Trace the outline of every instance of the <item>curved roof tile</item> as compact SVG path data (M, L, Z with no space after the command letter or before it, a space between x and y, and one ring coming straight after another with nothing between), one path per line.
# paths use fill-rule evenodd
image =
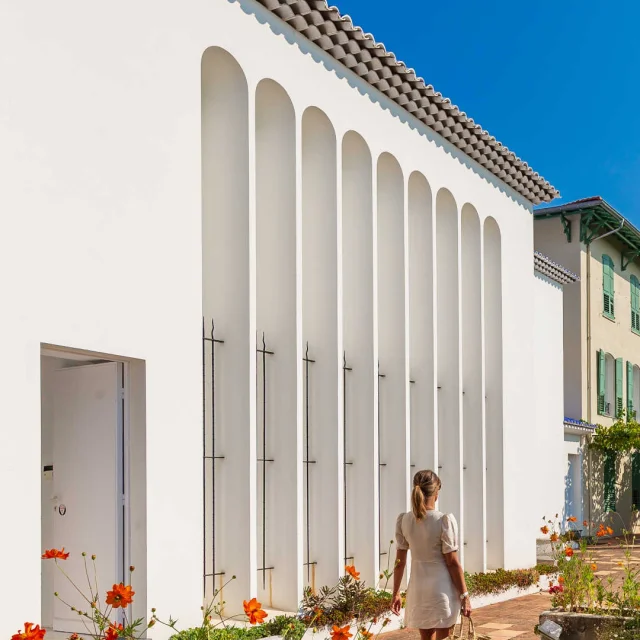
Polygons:
M349 15L341 15L337 7L328 5L326 0L256 0L304 36L443 137L534 204L549 202L559 196L559 191L505 146L484 130L455 105L417 75L414 69L408 67L373 37L354 24Z

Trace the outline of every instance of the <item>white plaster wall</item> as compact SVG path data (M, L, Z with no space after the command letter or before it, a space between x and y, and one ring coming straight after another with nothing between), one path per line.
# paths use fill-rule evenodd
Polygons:
M556 514L573 515L564 513L564 489L567 460L564 439L563 413L564 409L563 386L563 333L562 329L563 287L540 273L534 272L533 316L534 320L534 381L535 395L533 406L535 425L530 444L535 444L535 451L529 451L528 455L523 457L523 463L533 462L538 468L543 460L544 472L538 473L533 470L529 486L533 493L533 504L536 508L533 532L538 536L543 517L551 518Z
M255 396L255 177L252 169L234 176L229 185L225 166L255 167L254 100L256 85L265 77L278 82L290 97L298 124L305 108L314 105L326 114L339 140L351 129L364 137L375 165L382 151L393 155L405 179L415 170L427 177L433 194L446 187L459 207L472 202L482 222L491 215L499 224L502 241L502 323L504 379L505 523L505 565L532 564L536 551L519 543L532 530L520 516L527 508L519 488L530 479L516 452L534 423L530 412L533 354L530 342L521 338L532 333L533 323L522 311L532 298L531 253L533 246L530 204L389 101L365 85L250 0L191 0L178 8L167 0L128 3L118 0L100 9L78 0L3 4L0 8L0 77L5 98L0 103L0 152L2 231L0 235L0 267L5 275L2 295L7 309L0 322L6 341L5 357L16 366L3 369L0 387L9 391L0 406L0 422L4 425L0 480L22 488L5 496L4 515L22 524L5 532L5 542L12 550L3 567L8 579L0 589L5 609L13 613L0 621L0 634L12 632L25 620L37 619L40 609L40 403L39 354L41 341L146 361L148 601L186 626L199 618L202 592L202 466L201 341L202 304L201 55L210 46L222 47L235 58L247 81L247 103L237 114L239 154L210 157L206 185L213 208L229 203L241 219L228 218L221 237L241 231L228 246L238 261L206 262L205 271L226 265L216 276L217 298L205 302L207 314L215 312L228 353L240 353L230 387L242 400L228 407L242 438L227 446L247 465L232 467L226 481L228 521L247 523L225 533L229 554L235 553L243 586L233 598L254 596L257 586L255 544ZM205 227L206 245L216 247L215 233ZM336 353L342 353L340 330L336 331ZM241 107L236 92L227 107ZM234 288L242 298L227 297Z

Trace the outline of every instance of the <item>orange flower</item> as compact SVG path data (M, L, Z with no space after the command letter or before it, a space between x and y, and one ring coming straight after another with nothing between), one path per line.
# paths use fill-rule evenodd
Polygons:
M125 586L122 582L118 585L114 584L112 590L107 592L106 604L111 606L115 609L120 607L125 608L133 602L133 597L135 593L129 585Z
M583 524L584 527L588 527L588 521L586 520L584 520L582 524Z
M551 533L550 540L552 542L557 542L559 538L559 537L557 533L553 533L552 535Z
M547 535L549 533L549 529L546 525L542 527L540 529L543 535Z
M607 534L611 536L614 532L612 528L611 527L607 527L606 532L607 530Z
M571 548L569 547L565 549L565 555L567 558L571 558L574 554L574 550Z
M565 580L564 575L563 577L562 575L558 577L558 580L559 584L564 584Z
M623 562L617 562L617 566L622 567L624 566Z
M594 573L597 569L597 566L594 562L592 565L591 563L591 569Z
M123 625L121 624L115 625L112 623L109 627L105 633L105 640L117 640L120 636L120 632L124 630Z
M356 571L356 569L354 565L346 565L345 568L346 573L351 576L354 580L359 580L360 578L360 573Z
M333 625L332 631L330 633L332 640L347 640L353 636L349 631L349 625L342 627L338 627L337 625Z
M24 622L24 631L19 631L13 635L11 640L43 640L45 635L46 631L45 629L41 629L39 625L35 625L29 622Z
M360 636L365 640L369 640L373 637L373 633L363 628L361 629L360 630Z
M577 522L577 518L574 516L569 516L567 519L568 522L573 522L573 523Z
M245 613L249 619L250 624L262 623L267 616L268 615L265 611L261 609L262 604L255 599L257 598L253 598L249 601L244 601L243 604Z
M41 557L41 559L57 559L66 560L70 554L64 550L64 546L61 550L54 549L46 550Z

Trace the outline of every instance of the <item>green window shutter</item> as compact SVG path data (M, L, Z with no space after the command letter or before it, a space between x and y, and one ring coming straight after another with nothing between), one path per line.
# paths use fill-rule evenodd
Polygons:
M635 419L633 402L634 388L634 379L633 364L627 360L627 420Z
M616 396L615 417L618 418L621 414L624 408L623 401L623 358L618 358L615 362L615 390Z
M612 452L605 452L603 459L604 483L604 506L605 512L616 512L616 489L615 485L616 461L616 454Z
M632 455L632 508L640 510L640 453L635 451Z
M608 255L604 255L602 259L603 263L603 307L604 315L611 318L614 318L614 265L612 260Z
M605 411L605 401L606 379L606 372L605 353L601 349L598 353L598 413L603 415Z
M630 279L631 299L631 327L634 332L640 333L640 282L636 276L632 275Z

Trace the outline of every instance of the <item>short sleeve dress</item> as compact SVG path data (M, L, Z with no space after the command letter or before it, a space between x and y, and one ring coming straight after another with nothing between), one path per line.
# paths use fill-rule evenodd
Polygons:
M404 623L407 627L421 629L449 628L456 624L461 608L460 594L454 585L445 562L443 554L458 551L458 528L456 520L453 515L433 510L427 512L423 519L417 520L412 512L401 514L396 520L396 535L397 549L411 550L411 573L407 592Z

